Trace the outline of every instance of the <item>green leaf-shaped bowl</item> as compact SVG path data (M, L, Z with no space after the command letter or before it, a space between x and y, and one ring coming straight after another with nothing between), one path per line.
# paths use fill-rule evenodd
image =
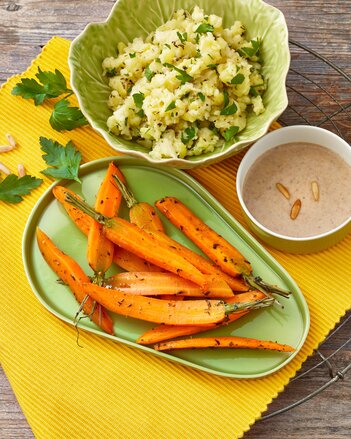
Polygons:
M118 0L105 23L90 23L81 34L72 43L69 55L69 63L71 71L71 85L78 98L81 109L93 128L101 134L112 148L118 151L143 158L153 163L159 163L184 169L207 165L231 156L263 136L273 121L277 119L285 109L288 103L285 84L290 61L287 26L283 15L279 10L259 0L194 0ZM182 9L191 10L197 4L209 14L215 14L223 17L223 27L230 27L235 20L240 20L246 26L248 38L260 37L262 44L260 52L263 62L262 72L269 85L262 99L267 110L257 117L254 113L249 115L246 128L239 135L236 143L219 148L212 152L183 159L167 159L153 160L148 153L148 149L109 132L106 122L111 113L107 105L110 89L102 71L102 62L105 57L116 56L117 43L121 41L127 43L137 37L144 37L169 19L175 10Z

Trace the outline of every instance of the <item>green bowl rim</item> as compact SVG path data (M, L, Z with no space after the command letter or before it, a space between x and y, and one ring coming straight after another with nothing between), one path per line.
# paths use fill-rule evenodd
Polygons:
M106 20L101 22L90 22L84 29L72 42L69 49L68 59L68 63L70 70L70 79L71 87L77 97L80 109L93 129L101 134L110 147L119 152L130 154L130 155L145 159L149 162L155 164L161 164L177 166L187 168L199 166L205 166L228 157L255 142L265 135L268 131L272 123L284 112L288 105L288 99L286 87L286 80L290 65L291 57L289 49L289 41L287 24L283 13L277 8L269 4L262 0L252 0L253 2L262 3L265 8L277 11L278 16L285 31L285 38L283 43L286 47L285 54L287 58L284 63L283 78L284 78L281 103L280 107L263 126L264 132L256 136L249 140L243 140L228 146L225 152L221 151L199 160L193 161L181 158L172 158L154 159L147 153L111 144L107 131L97 126L94 121L86 111L79 93L75 85L75 70L73 60L73 50L75 46L79 41L84 39L86 34L92 26L106 26L114 14L117 7L121 0L117 0L110 12ZM115 140L119 141L117 135Z

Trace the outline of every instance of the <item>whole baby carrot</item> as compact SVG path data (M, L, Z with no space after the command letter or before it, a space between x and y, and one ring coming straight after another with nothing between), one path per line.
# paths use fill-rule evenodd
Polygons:
M96 281L99 282L103 279L106 272L110 267L113 261L114 251L114 244L103 234L103 226L97 222L93 221L88 233L87 257L90 267L94 270ZM97 194L95 205L95 210L107 217L113 217L117 215L121 201L121 194L118 188L114 183L113 176L119 174L119 178L123 178L123 176L113 162L111 162Z
M92 321L102 328L106 332L113 335L113 323L111 318L103 306L102 306L91 298L87 298L85 293L82 288L82 284L90 282L88 277L77 263L69 256L64 253L59 249L55 245L43 231L38 228L36 233L38 245L42 255L48 264L64 283L68 285L74 295L79 303L83 304L82 308L85 314L91 317Z

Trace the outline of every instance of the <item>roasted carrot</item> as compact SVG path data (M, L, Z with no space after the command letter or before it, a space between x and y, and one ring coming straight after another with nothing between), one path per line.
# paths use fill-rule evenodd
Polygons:
M209 285L207 291L203 291L199 286L188 280L180 277L172 273L160 272L123 272L106 279L106 284L113 288L125 293L148 296L169 295L177 295L206 298L224 298L233 297L233 292L225 282L220 279L208 277Z
M56 199L62 204L69 216L75 224L81 231L81 232L87 236L92 225L95 221L93 219L71 204L65 201L65 197L68 192L80 199L82 198L69 189L62 186L55 186L52 191Z
M114 244L103 234L103 226L94 220L88 232L87 258L90 266L95 273L95 277L99 281L104 278L106 272L112 264L114 252ZM122 196L118 188L114 183L113 176L118 174L121 179L123 176L113 162L111 162L97 194L95 205L95 210L107 217L113 217L117 215Z
M79 229L87 236L94 221L91 217L75 207L71 204L65 201L65 194L68 192L79 199L80 197L70 190L61 186L55 186L53 189L53 193L57 200L61 203L72 220ZM161 269L153 265L134 254L115 245L114 252L114 262L123 269L129 271L158 271Z
M48 264L64 283L68 285L77 300L81 304L84 300L83 310L86 315L90 316L94 323L98 325L106 332L113 335L113 323L111 318L105 309L98 303L97 303L91 298L86 299L86 293L81 289L82 283L88 283L89 279L77 263L70 257L57 248L44 232L37 228L37 240L39 248L44 258Z
M114 177L124 199L130 209L129 213L130 221L149 233L161 242L161 243L173 246L178 252L182 256L196 267L200 271L204 274L209 274L216 275L221 278L235 291L247 291L249 287L242 278L240 279L236 279L228 275L200 255L192 251L186 247L180 244L165 234L161 220L157 215L154 208L150 204L137 201L134 195L124 181L121 181L118 177Z
M273 303L271 299L264 299L260 302L248 302L228 304L220 300L211 299L199 300L170 301L141 296L122 293L117 290L102 287L96 284L89 283L82 286L84 292L111 311L126 316L157 323L163 323L173 325L205 325L220 322L226 319L228 314L246 309L254 309L267 306Z
M225 321L204 326L189 325L185 326L181 326L167 325L163 324L145 332L136 341L137 343L145 345L152 344L171 339L182 336L190 335L210 330L228 324L237 320L250 312L249 310L235 313L229 315L227 320ZM226 303L252 302L262 300L265 296L262 292L258 291L250 291L252 292L239 294L231 298L226 299Z
M249 290L249 287L243 278L236 277L232 277L225 273L218 267L214 265L206 259L199 254L196 253L171 238L162 232L146 231L161 243L170 245L181 255L193 265L201 272L204 274L212 275L224 281L230 286L233 291L238 292L244 292Z
M129 208L129 214L130 222L137 225L140 229L147 230L158 232L164 232L163 224L161 220L158 216L155 209L149 203L143 202L138 202L123 180L118 176L114 176L114 180L118 187Z
M174 295L161 295L157 297L159 298L157 299L168 300L166 301L179 300L184 300L184 296Z
M181 256L170 246L162 245L146 232L136 226L121 218L116 217L112 218L107 218L95 211L85 203L71 194L67 192L66 200L90 216L98 222L104 225L103 232L109 240L153 264L174 273L199 285L205 290L208 282L205 276L196 268Z
M240 252L212 229L208 226L180 201L173 197L165 197L155 203L158 209L178 228L190 239L217 265L226 273L231 276L248 275L251 273L252 269L250 264Z
M292 352L296 350L291 346L271 341L240 337L230 336L226 337L219 337L197 338L184 339L162 342L155 345L154 349L159 351L180 349L213 348L224 348L247 349L252 349L271 350L283 352Z
M127 271L132 272L139 272L143 271L154 272L159 272L163 270L160 267L156 266L134 254L125 249L115 245L114 252L114 260L115 264Z

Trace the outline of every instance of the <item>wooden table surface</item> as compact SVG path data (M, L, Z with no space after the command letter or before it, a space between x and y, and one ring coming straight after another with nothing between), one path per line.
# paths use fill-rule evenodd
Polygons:
M52 36L56 35L72 39L91 21L100 21L106 18L115 1L103 0L53 0L47 1L35 0L4 1L0 0L0 83L4 82L9 76L24 71L43 46ZM351 0L336 0L332 2L321 0L269 0L270 4L276 6L284 12L288 25L291 38L317 51L342 68L351 77ZM266 421L257 422L245 436L246 439L263 438L351 438L351 372L341 380L313 399L290 411ZM33 434L18 404L5 375L0 372L0 435L1 439L20 438L32 438ZM328 372L326 368L319 368L308 377L290 384L285 391L274 401L270 410L279 409L303 397L320 386L328 380ZM348 322L335 336L322 347L323 354L327 355L347 340L351 332L351 322ZM340 370L351 362L351 343L332 361L336 371ZM343 93L343 105L351 104L350 86ZM324 74L323 78L328 82L328 73L323 71L323 64L316 64L315 74ZM308 60L301 59L300 72L310 67ZM315 357L308 361L304 368L316 364L319 358ZM285 122L296 122L291 115L285 114ZM327 82L327 87L333 88L333 84ZM347 123L349 128L351 124L349 119Z

